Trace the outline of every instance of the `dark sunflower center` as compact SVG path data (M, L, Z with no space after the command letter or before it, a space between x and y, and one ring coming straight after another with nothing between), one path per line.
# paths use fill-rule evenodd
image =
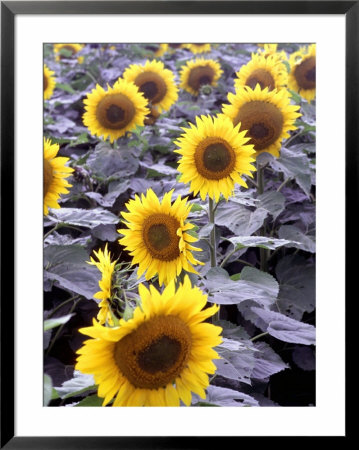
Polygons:
M218 137L209 137L202 140L196 149L194 157L197 170L205 179L218 180L229 176L235 167L236 157L234 151L227 141Z
M73 47L69 45L64 45L66 46L62 46L60 50L63 49L69 51L67 52L71 52L71 54L70 56L60 55L60 59L64 59L72 57L76 52L75 48L73 48Z
M156 341L152 343L144 350L139 353L138 358L138 363L141 369L149 373L157 373L158 371L167 370L174 366L181 352L181 345L179 341L165 335L162 336Z
M131 100L122 94L109 94L101 99L97 106L96 113L96 117L101 126L108 129L113 129L117 130L125 128L133 119L136 112L135 107Z
M227 168L231 161L231 156L229 151L226 146L222 143L214 143L216 144L211 144L204 150L203 157L203 163L206 169L213 172L220 172Z
M53 169L51 164L48 160L44 159L44 170L43 189L43 193L44 197L45 197L52 183L53 177Z
M157 46L153 45L149 45L145 46L145 49L150 51L155 52L156 52L159 48L158 44Z
M170 43L172 44L168 44L170 48L176 49L181 47L182 44L180 43Z
M167 92L167 87L166 83L160 74L153 72L148 71L140 74L136 77L135 82L139 89L149 101L153 104L159 103L165 96Z
M257 84L259 84L261 89L263 89L267 87L268 87L269 92L275 88L275 82L271 74L267 70L261 69L255 69L251 74L246 81L246 85L250 87L254 90Z
M257 123L253 125L249 131L250 136L251 136L254 138L261 139L267 136L269 132L269 131L264 124L260 123Z
M177 219L166 214L158 213L146 218L143 224L142 234L144 242L149 252L153 258L165 261L171 261L180 255L179 246L179 236L177 236L177 230L180 228L180 224Z
M241 130L248 130L247 134L251 139L248 144L254 144L254 149L258 151L266 149L276 141L281 135L283 127L283 117L281 112L278 107L273 104L262 101L251 101L241 106L233 122L235 126L241 121Z
M156 224L151 226L150 227L147 234L150 245L157 249L156 250L160 251L169 246L171 242L171 237L168 229L166 225L164 224Z
M297 65L294 71L294 75L300 89L314 89L316 86L316 58L313 56L303 60L299 65Z
M157 389L173 382L186 366L190 353L192 345L192 338L191 333L187 325L183 320L176 316L170 315L166 316L156 316L144 322L134 331L115 344L114 351L115 362L125 377L137 388L152 389Z
M112 123L115 123L123 120L125 116L125 111L120 107L116 105L109 105L111 106L107 109L106 114L107 119Z
M154 98L158 92L158 89L156 83L152 81L148 81L141 85L139 90L142 92L143 92L144 96L148 99Z
M212 84L215 74L213 68L209 66L199 66L191 69L188 79L188 85L195 91L199 91L200 87L207 84Z
M45 91L47 89L48 85L48 80L47 75L46 77L44 73L43 78L43 90Z

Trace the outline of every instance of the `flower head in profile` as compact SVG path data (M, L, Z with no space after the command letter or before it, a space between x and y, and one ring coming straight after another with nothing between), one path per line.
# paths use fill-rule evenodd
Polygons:
M98 252L94 251L97 261L92 256L88 264L96 266L100 270L102 277L99 283L100 290L93 297L102 301L99 304L100 311L97 316L97 319L101 325L107 323L110 325L114 325L111 309L112 285L112 280L115 266L117 261L111 261L111 255L106 245L104 251L98 249Z
M209 384L208 374L215 374L216 368L212 359L218 359L219 355L213 348L221 343L221 327L204 322L218 311L217 305L206 308L207 298L198 287L192 287L187 275L176 291L174 281L170 282L161 294L151 285L149 290L140 283L139 290L142 304L134 310L133 317L127 321L120 319L118 327L112 328L102 326L94 320L93 326L80 329L81 333L90 337L77 352L79 354L75 369L87 374L92 374L98 387L98 396L103 398L103 407L113 400L112 406L180 406L180 401L189 407L193 392L205 399L205 390Z
M54 72L52 71L44 64L43 81L43 92L44 100L48 100L53 94L54 89L56 84L54 76Z
M222 115L218 117L204 116L196 117L196 125L190 124L190 128L184 129L185 133L174 143L180 148L174 151L181 154L178 169L181 174L181 181L185 183L190 182L190 189L195 195L199 192L203 201L207 196L218 201L221 194L227 199L232 193L236 182L245 187L248 187L242 176L245 175L252 176L251 172L256 170L252 164L255 160L253 146L247 144L249 139L239 124L235 126L229 118Z
M133 256L132 264L139 264L138 277L144 273L147 280L158 274L160 285L167 284L172 280L179 276L182 270L194 273L198 272L190 265L204 264L194 258L192 251L202 250L191 245L198 240L188 232L195 226L186 221L191 209L191 204L187 203L187 199L181 199L180 195L171 205L172 191L165 194L161 203L153 190L149 189L146 194L140 197L136 195L134 200L130 200L126 205L129 212L122 212L127 228L118 230L124 237L118 241Z
M47 215L49 207L54 208L60 208L58 201L60 197L60 194L65 194L69 192L67 188L73 186L68 183L66 179L74 170L70 167L66 166L67 161L69 161L69 158L56 156L59 150L59 144L52 144L51 139L44 139L44 144L43 177L44 175L43 184L44 208L44 214Z

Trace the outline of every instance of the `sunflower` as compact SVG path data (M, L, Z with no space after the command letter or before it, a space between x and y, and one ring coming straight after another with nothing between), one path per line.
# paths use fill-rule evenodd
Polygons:
M257 155L263 152L271 153L274 156L278 157L282 139L289 137L288 131L296 129L294 123L296 118L301 116L297 111L299 106L291 105L289 95L286 89L276 90L269 91L267 87L262 90L258 84L254 90L246 86L237 90L235 94L229 93L228 95L229 105L223 105L223 113L231 119L234 125L241 123L241 130L247 130L247 136L251 138L250 143L254 145Z
M123 75L123 79L129 82L133 82L143 94L150 103L151 105L156 107L160 113L164 110L168 110L178 97L178 89L174 80L174 76L173 72L165 68L164 64L160 61L153 60L151 61L147 60L144 65L133 64L124 71Z
M195 96L199 94L200 89L202 85L207 85L216 86L219 79L223 72L219 63L215 60L200 58L196 58L198 59L189 61L182 67L180 75L180 87Z
M178 49L182 49L187 48L186 45L187 44L179 43L169 43L167 44L168 48L168 51L173 52L177 50Z
M188 275L176 292L174 280L160 293L151 285L149 291L143 284L138 285L142 304L134 310L133 318L127 321L120 319L118 328L103 327L94 320L93 326L80 329L81 333L90 337L79 350L75 369L87 374L92 374L98 387L98 396L103 398L103 407L114 399L112 406L179 406L181 401L188 407L191 403L193 392L205 399L205 390L209 384L208 374L215 374L216 368L212 359L219 359L219 355L213 348L221 343L221 327L202 322L212 316L218 311L218 306L214 305L205 309L207 298L198 287L192 287Z
M242 66L239 72L237 72L237 79L235 79L235 89L245 86L250 86L253 90L258 83L263 90L266 86L269 90L278 89L278 90L287 84L288 73L284 64L278 61L271 55L266 57L261 54L252 54L252 58L246 65Z
M43 92L44 100L50 99L52 95L55 88L55 84L54 72L52 71L44 64L43 81Z
M59 150L59 145L51 143L50 139L44 139L44 166L43 170L44 176L43 185L44 207L44 214L48 215L48 207L55 208L61 208L57 202L61 193L66 193L70 192L65 188L73 186L65 180L73 171L73 169L64 165L70 158L62 157L56 157Z
M316 97L316 45L313 44L308 47L303 47L298 51L290 55L289 62L291 68L289 76L288 85L289 89L297 92L310 103Z
M246 131L240 131L240 124L234 127L231 120L227 116L222 115L218 117L204 116L196 117L196 126L190 124L191 128L185 129L185 133L174 143L181 149L174 151L182 155L178 168L182 175L180 181L185 183L191 182L190 189L195 195L199 192L203 201L207 195L218 202L221 193L227 199L232 194L235 182L247 188L246 182L240 177L245 174L251 176L251 171L257 170L250 163L254 161L255 152L252 145L245 145L250 139L245 137Z
M83 122L89 129L91 134L102 136L105 140L109 136L111 144L116 139L124 135L128 131L133 130L136 126L144 124L145 117L149 112L146 106L148 102L134 83L119 79L112 87L108 86L107 92L99 85L89 93L84 101L86 111L83 117Z
M59 61L63 59L67 59L71 58L83 48L85 46L82 44L67 43L63 43L61 44L54 44L55 60ZM83 57L81 56L77 58L79 63L83 63ZM68 55L63 55L61 54L61 50L65 50L67 54L68 51Z
M99 282L99 286L101 290L97 292L94 296L94 298L102 300L99 304L100 311L97 316L97 318L100 324L105 324L107 321L109 325L114 325L110 305L111 296L112 278L115 266L117 261L111 261L111 255L107 248L107 243L104 252L100 249L98 252L94 251L95 256L97 257L98 261L95 261L94 258L90 257L90 262L87 263L95 266L101 271L102 277Z
M184 47L188 49L193 53L197 54L209 52L211 51L211 45L207 43L197 43L193 44L184 44Z
M263 47L263 50L260 50L260 54L266 58L270 56L272 56L275 61L279 62L287 60L287 56L284 50L277 52L278 44L258 44L259 46Z
M148 280L158 273L160 285L166 284L177 277L183 269L189 272L197 273L190 263L195 264L203 264L193 257L191 250L202 250L189 244L198 240L187 232L195 226L185 221L191 209L191 204L187 204L187 198L183 199L179 196L172 206L171 201L173 190L165 194L161 203L153 191L149 188L146 195L142 194L141 200L136 194L135 200L130 200L126 205L129 212L121 212L128 229L117 230L124 236L119 242L133 257L132 264L139 263L138 278L146 271L146 279Z

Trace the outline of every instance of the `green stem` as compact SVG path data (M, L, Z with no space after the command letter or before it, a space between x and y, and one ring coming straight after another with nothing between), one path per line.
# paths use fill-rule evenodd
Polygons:
M208 209L209 213L209 221L212 225L213 223L213 228L210 234L211 250L210 248L211 267L216 267L216 248L215 227L215 217L214 202L210 197L209 199Z
M264 193L264 167L259 165L258 164L257 173L257 192L258 196ZM263 248L260 248L260 270L265 271L267 271L267 250ZM265 236L265 221L264 223L260 230L260 234L261 236Z
M217 266L216 255L216 247L215 224L215 205L213 200L209 196L208 204L209 222L213 224L213 228L210 235L210 255L211 267L214 267L213 268ZM212 322L218 322L220 319L220 310L218 310L212 317Z
M58 222L55 226L44 235L44 240L55 231L60 228L60 227Z
M54 314L64 306L72 301L77 299L79 296L80 295L76 295L66 300L59 305L55 308L52 311L48 316L47 319L48 319L54 316Z
M278 186L277 192L280 192L283 187L291 180L291 177L288 177L287 179L283 181L279 187Z
M269 334L269 332L264 332L260 334L256 336L254 336L253 338L249 339L253 342L256 340Z
M223 260L220 265L220 267L224 267L224 266L230 257L238 251L239 250L235 248L235 249L230 252ZM237 261L250 266L253 267L255 266L247 261L240 259L235 260Z
M48 356L54 345L57 339L61 333L65 325L66 324L62 324L58 329L48 348L46 352L46 356ZM72 314L76 307L78 303L81 299L79 299L75 301L69 312L69 314Z

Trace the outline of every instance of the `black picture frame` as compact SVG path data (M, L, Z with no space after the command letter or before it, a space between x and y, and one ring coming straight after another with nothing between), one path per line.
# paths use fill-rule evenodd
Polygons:
M14 60L15 16L21 14L203 14L307 14L334 14L345 15L346 27L346 226L346 236L355 235L354 222L349 213L358 205L358 169L359 139L358 127L359 89L352 88L358 85L359 73L359 1L233 1L74 1L1 1L1 217L1 387L1 437L0 448L11 449L80 449L149 448L153 449L166 448L197 448L229 445L227 437L144 437L37 437L15 436L14 381L14 285L15 281L14 266L14 110ZM346 295L352 291L355 265L350 258L354 248L349 248L346 239ZM346 437L349 437L348 423ZM282 438L283 442L291 438Z

